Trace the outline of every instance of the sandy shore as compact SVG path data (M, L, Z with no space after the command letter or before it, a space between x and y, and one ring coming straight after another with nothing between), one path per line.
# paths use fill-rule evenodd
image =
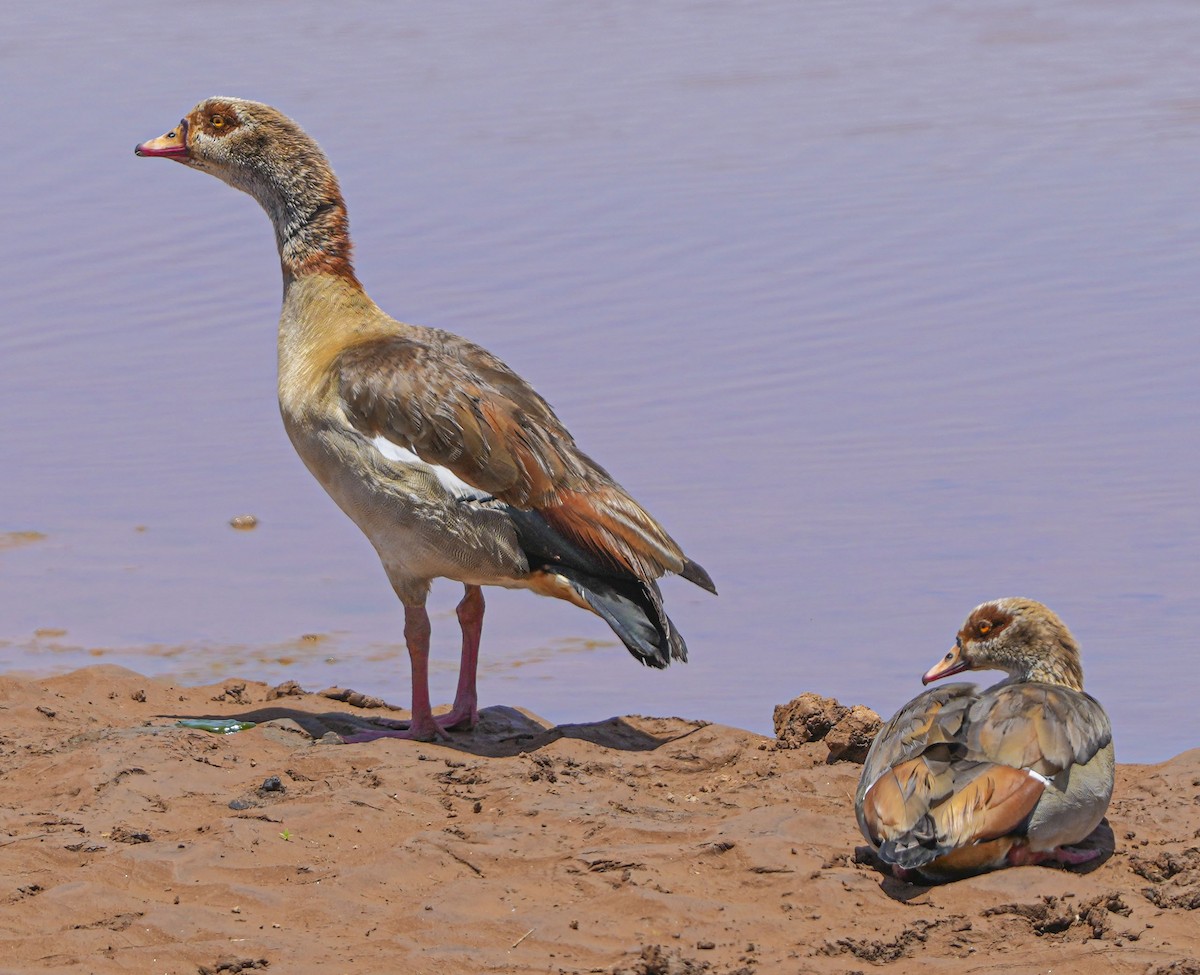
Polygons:
M209 687L181 687L113 667L96 667L49 679L0 678L3 764L1 972L183 973L249 971L347 973L621 972L648 975L894 971L1200 974L1200 748L1157 766L1121 766L1110 816L1112 855L1085 873L1027 866L931 889L898 883L867 862L850 807L859 765L828 763L822 742L785 750L749 731L679 719L624 717L593 725L552 727L510 707L489 708L477 733L446 746L386 740L343 746L332 736L381 713L319 695L232 679ZM177 717L231 716L259 722L253 729L221 736L174 725Z

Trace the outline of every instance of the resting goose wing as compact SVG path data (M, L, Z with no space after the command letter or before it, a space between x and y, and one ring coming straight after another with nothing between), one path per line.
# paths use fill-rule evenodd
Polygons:
M1085 765L1112 740L1110 721L1102 708L1089 694L1063 686L1034 682L1026 682L998 686L984 693L971 709L967 744L971 757L1033 771L1050 779L1074 766Z
M944 800L954 789L952 761L964 751L962 740L970 707L977 699L977 689L974 684L954 683L926 691L905 705L878 733L866 757L856 797L856 812L863 835L876 845L913 829L934 804Z

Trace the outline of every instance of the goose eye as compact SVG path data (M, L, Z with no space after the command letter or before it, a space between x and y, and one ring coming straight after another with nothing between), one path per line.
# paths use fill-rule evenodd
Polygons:
M992 623L986 620L980 622L978 625L978 630L981 635L986 635L992 630Z
M219 114L216 114L211 117L210 122L214 128L221 128L225 124L225 120L223 116Z

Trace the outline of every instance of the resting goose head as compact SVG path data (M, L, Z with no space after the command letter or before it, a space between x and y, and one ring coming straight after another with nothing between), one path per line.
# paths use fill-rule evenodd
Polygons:
M318 252L325 257L317 265L335 263L349 271L349 241L344 202L334 172L319 145L288 117L266 104L232 97L213 97L200 102L168 133L135 146L135 154L141 157L164 157L208 173L256 198L272 220L284 266L303 273Z
M958 633L955 644L943 658L922 676L923 684L970 670L998 669L1007 673L1013 680L1051 683L1082 690L1083 677L1078 644L1064 623L1046 606L1033 600L1021 598L1005 598L984 603L972 611Z

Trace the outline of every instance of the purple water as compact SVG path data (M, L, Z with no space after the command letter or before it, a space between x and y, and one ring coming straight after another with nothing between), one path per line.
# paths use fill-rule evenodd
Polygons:
M269 100L298 119L330 153L348 198L360 276L377 302L400 319L451 329L491 348L540 388L577 436L714 575L719 599L675 580L666 585L669 609L691 644L692 663L660 674L640 669L597 618L523 593L491 592L480 685L483 704L521 704L553 720L590 720L628 712L684 714L769 732L772 706L810 688L889 713L912 695L971 607L990 597L1027 594L1056 608L1083 642L1089 690L1109 708L1122 761L1158 760L1200 743L1196 599L1200 588L1200 315L1200 7L1190 2L898 3L559 4L521 0L497 6L261 4L15 6L0 44L6 232L1 236L0 669L42 672L104 661L199 682L234 676L351 687L408 703L399 607L368 544L308 476L286 442L275 405L274 346L281 283L270 227L254 202L205 176L131 153L208 94ZM453 696L458 586L434 587L435 702ZM262 520L253 533L227 527L242 512Z

